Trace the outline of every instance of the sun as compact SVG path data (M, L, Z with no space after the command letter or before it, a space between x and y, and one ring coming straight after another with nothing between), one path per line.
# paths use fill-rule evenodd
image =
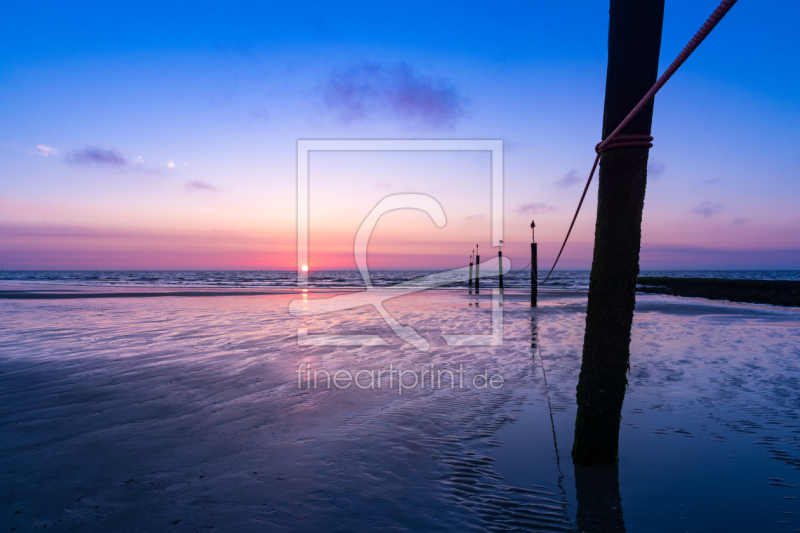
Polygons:
M304 272L308 272L309 268L308 265L302 265L301 270Z

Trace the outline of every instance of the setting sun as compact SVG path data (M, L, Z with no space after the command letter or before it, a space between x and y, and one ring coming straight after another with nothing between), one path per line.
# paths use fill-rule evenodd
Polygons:
M309 268L308 265L303 265L301 268L302 271L304 272L308 272Z

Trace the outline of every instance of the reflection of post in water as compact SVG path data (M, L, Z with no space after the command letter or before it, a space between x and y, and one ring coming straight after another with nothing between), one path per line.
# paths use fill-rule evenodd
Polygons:
M539 352L541 365L550 416L554 447L556 458L556 464L558 472L558 478L557 482L562 494L562 502L565 507L567 504L566 492L563 486L563 480L564 476L560 467L560 456L558 447L551 402L549 392L544 361L541 350L537 345L536 350ZM532 346L533 344L533 336L532 338Z
M538 344L538 328L535 317L530 316L531 332L531 346L533 353L533 360L535 363L535 355L538 350L547 400L553 438L554 448L556 459L556 464L558 472L558 478L557 483L560 488L565 515L567 511L566 509L567 501L566 492L563 485L563 480L564 476L560 467L560 454L558 448L557 439L548 385L547 381L546 370L543 356Z
M575 473L577 500L577 523L579 532L625 532L625 527L619 489L618 464L588 466L582 466L575 464Z

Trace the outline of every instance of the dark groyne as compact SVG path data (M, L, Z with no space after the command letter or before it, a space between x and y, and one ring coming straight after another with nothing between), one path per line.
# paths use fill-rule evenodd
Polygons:
M737 302L769 304L779 306L800 307L800 281L776 280L760 280L701 278L641 277L638 277L637 292L664 294L687 297L696 297Z

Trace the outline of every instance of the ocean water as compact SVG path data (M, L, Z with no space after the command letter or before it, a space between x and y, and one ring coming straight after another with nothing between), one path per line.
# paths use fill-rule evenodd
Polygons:
M99 287L184 288L290 288L297 285L297 273L293 271L201 271L197 270L177 271L81 271L0 271L0 282L28 285L61 285ZM800 280L800 270L642 270L641 276L698 277L734 279ZM313 288L364 288L364 282L359 272L354 270L323 270L309 272L309 286ZM552 289L575 290L588 290L590 270L556 270L543 287ZM376 270L370 272L374 286L386 287L438 272L433 270ZM530 288L530 270L516 271L504 276L504 287L509 288ZM485 287L497 287L497 278L483 278L480 284ZM448 288L463 288L467 286L467 281L450 284ZM547 271L539 271L539 280L543 279Z

